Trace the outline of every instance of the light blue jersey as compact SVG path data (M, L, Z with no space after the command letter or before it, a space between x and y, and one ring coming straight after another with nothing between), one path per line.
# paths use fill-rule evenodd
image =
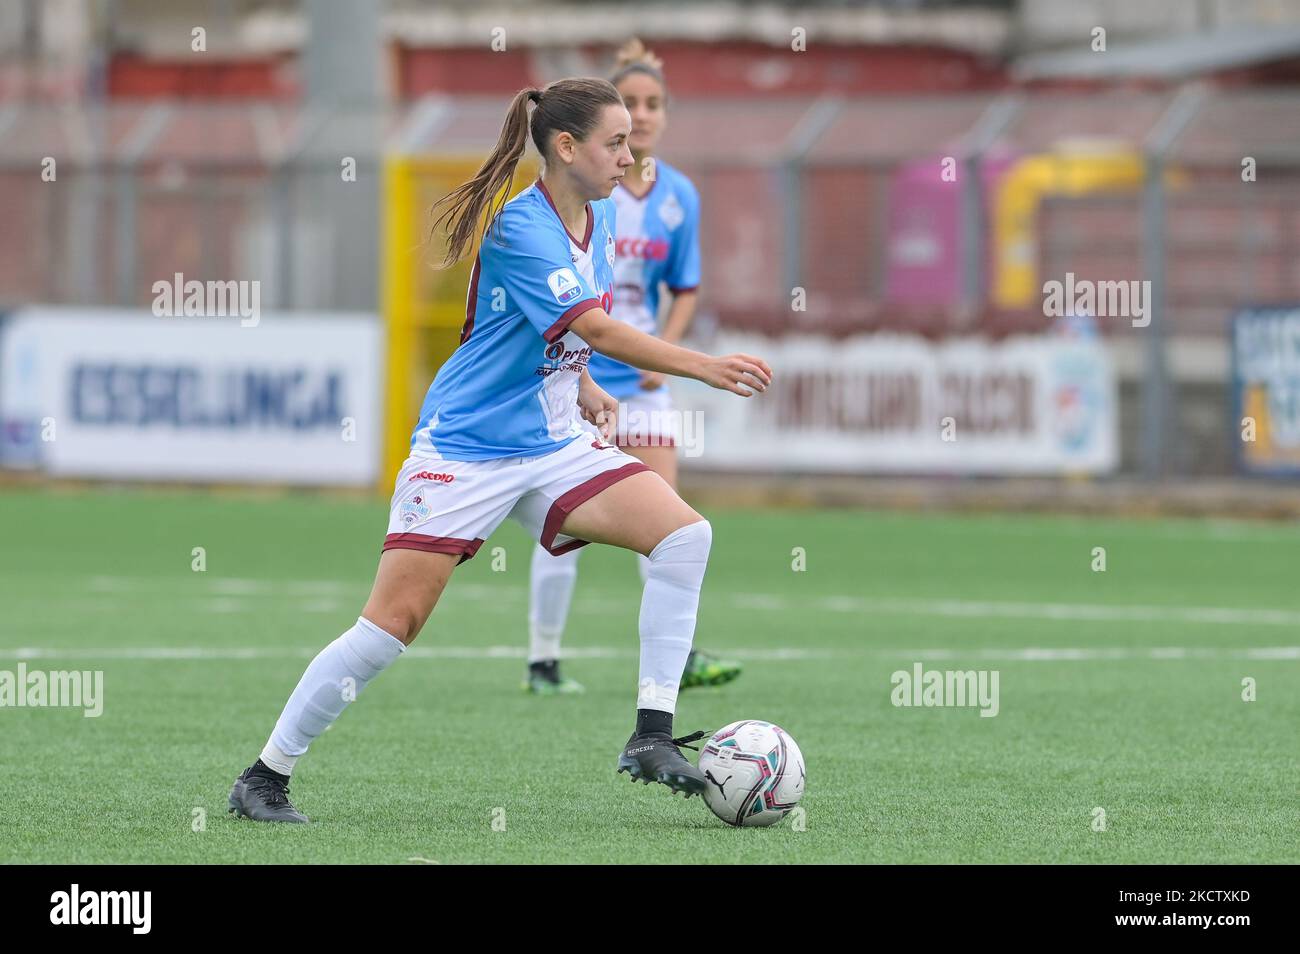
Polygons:
M608 199L588 203L587 230L580 242L568 233L540 179L507 203L480 248L472 271L460 346L438 372L427 393L412 440L412 453L466 461L542 455L558 450L577 437L585 435L577 407L578 381L593 351L569 326L576 317L597 306L612 312L613 269L615 260L614 203Z
M639 198L620 185L611 196L617 208L617 232L613 316L648 334L658 334L657 321L661 281L674 293L694 290L700 282L699 199L695 187L683 173L661 161L656 162L656 178L646 195ZM595 381L615 398L624 399L640 391L641 371L627 364L599 353L591 357L590 370Z

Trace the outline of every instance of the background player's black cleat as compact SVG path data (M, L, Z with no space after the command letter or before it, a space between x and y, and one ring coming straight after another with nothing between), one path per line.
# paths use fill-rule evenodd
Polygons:
M229 812L234 813L237 819L242 816L258 821L297 823L307 823L310 819L295 808L289 800L287 783L280 778L257 773L252 766L244 771L235 782L229 797Z
M528 672L522 688L526 691L536 695L546 696L580 694L585 691L584 687L575 680L561 675L557 659L530 663Z
M632 781L640 779L645 785L653 781L667 786L675 793L683 791L688 799L693 794L702 794L708 781L695 765L691 764L681 752L678 745L699 750L688 743L704 738L706 733L700 731L676 740L665 733L649 733L633 736L628 742L618 760L617 773L628 772Z

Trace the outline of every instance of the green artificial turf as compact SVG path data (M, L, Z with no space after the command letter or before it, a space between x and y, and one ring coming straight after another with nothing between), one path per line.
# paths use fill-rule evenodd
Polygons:
M630 730L636 693L638 580L632 555L594 546L584 552L566 645L565 670L588 687L580 697L533 698L522 693L530 540L508 522L460 569L413 649L379 677L298 765L291 792L311 826L270 826L231 819L224 803L234 776L255 758L310 656L353 623L368 593L385 527L386 504L298 494L268 497L107 490L99 492L7 491L0 499L0 668L102 670L105 708L97 719L70 708L0 708L0 862L76 863L879 862L1298 862L1295 815L1300 728L1300 540L1289 525L1201 521L942 516L844 511L709 510L715 537L695 644L742 658L746 672L729 686L683 692L675 725L682 733L751 717L780 723L799 743L808 762L804 814L770 829L728 829L701 803L615 776L614 762ZM891 674L919 662L929 669L998 670L1000 711L893 706ZM1242 679L1255 679L1257 700L1242 701ZM1094 547L1106 548L1106 571L1093 571ZM206 570L193 571L194 547L203 547Z

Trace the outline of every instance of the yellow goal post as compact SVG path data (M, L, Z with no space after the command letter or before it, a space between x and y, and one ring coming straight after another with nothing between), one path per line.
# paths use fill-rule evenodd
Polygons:
M396 154L385 157L383 170L381 296L381 316L385 328L384 367L384 432L379 491L387 493L409 451L410 436L430 381L457 346L465 318L467 291L474 253L445 271L436 267L446 246L441 236L430 242L431 208L436 201L473 176L485 158L479 154ZM521 191L537 176L537 164L526 157L516 170L511 194Z

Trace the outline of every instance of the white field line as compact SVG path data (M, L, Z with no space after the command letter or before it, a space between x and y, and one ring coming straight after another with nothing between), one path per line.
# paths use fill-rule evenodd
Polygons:
M844 596L821 596L799 601L769 594L733 594L735 608L768 611L791 610L820 610L839 612L970 618L1031 619L1052 621L1147 622L1171 622L1228 625L1267 625L1300 626L1300 611L1281 609L1093 604L945 599L896 599Z
M795 598L770 594L734 593L723 596L735 610L813 612L817 611L957 618L1111 622L1161 622L1219 625L1300 626L1300 610L1249 607L1132 605L923 598L902 599L836 595ZM273 581L243 578L216 577L203 580L195 595L228 598L205 607L217 612L236 612L236 597L311 597L300 606L307 612L343 611L347 598L368 592L369 582L317 580ZM517 585L478 583L454 583L447 591L448 599L484 600L483 610L499 610L501 602L526 600L526 589ZM177 587L175 582L150 578L95 576L88 580L90 590L101 593L154 592L185 593L188 587ZM605 612L623 606L628 601L586 598L578 587L575 610Z
M1004 649L896 648L855 651L793 647L727 650L725 655L747 661L818 661L855 659L944 660L971 659L1006 662L1062 662L1150 660L1300 660L1300 645L1244 648L1156 647L1148 649L1039 647ZM170 647L129 647L73 648L33 647L0 648L0 660L61 660L66 659L228 661L278 659L310 659L320 648L295 648L174 646ZM524 645L512 646L412 646L402 655L408 659L523 660L526 654ZM597 647L577 647L564 650L565 659L637 659L639 654L635 648Z

